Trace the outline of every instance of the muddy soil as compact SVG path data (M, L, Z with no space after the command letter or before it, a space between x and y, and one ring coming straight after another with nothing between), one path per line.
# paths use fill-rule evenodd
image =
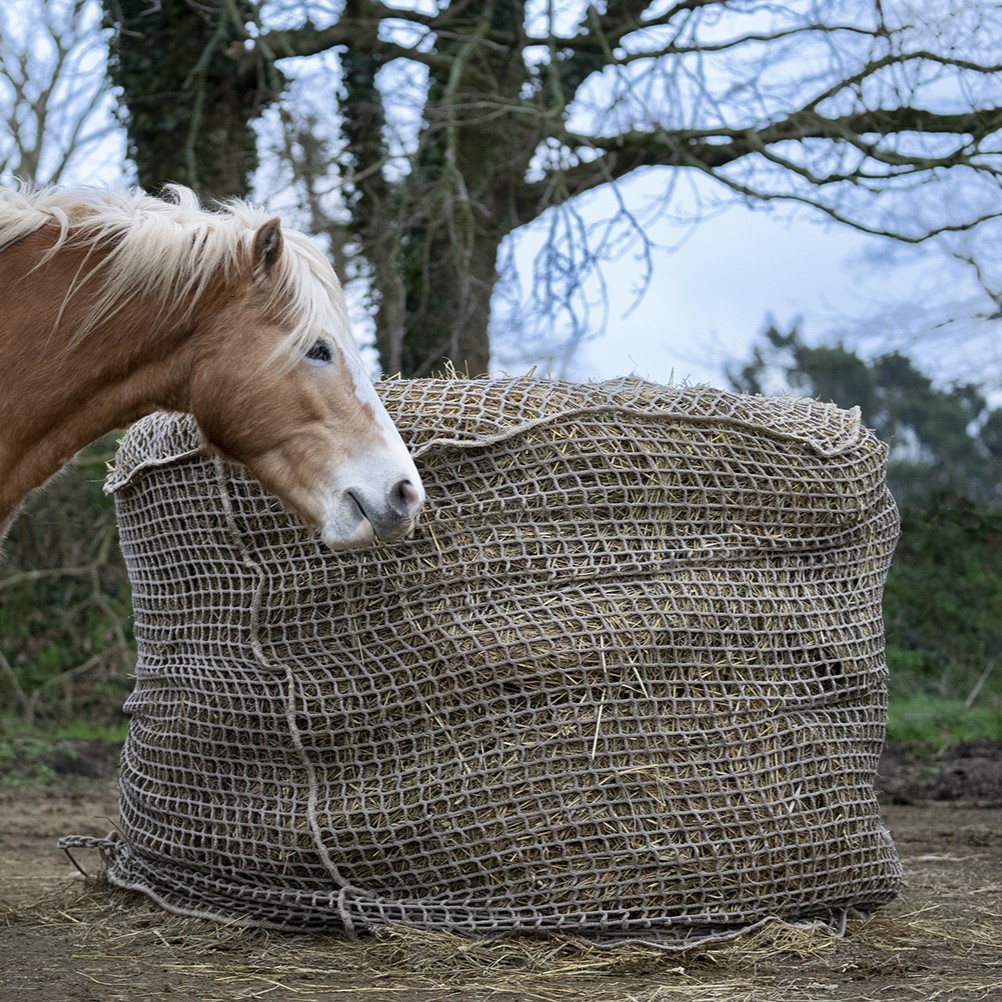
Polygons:
M0 1002L116 1002L274 1000L359 1000L363 1002L656 1002L983 1002L1002 998L1002 744L978 742L957 746L931 760L919 760L900 747L887 749L878 786L884 814L906 868L906 887L898 900L871 916L850 921L843 936L777 924L735 942L682 955L631 946L605 950L560 940L473 942L439 934L393 931L352 944L334 936L288 935L235 929L169 915L141 896L112 889L97 876L85 879L54 843L64 833L106 835L116 818L115 749L98 743L65 743L54 750L33 782L12 782L9 762L6 789L0 774ZM97 872L98 860L82 852L80 864Z

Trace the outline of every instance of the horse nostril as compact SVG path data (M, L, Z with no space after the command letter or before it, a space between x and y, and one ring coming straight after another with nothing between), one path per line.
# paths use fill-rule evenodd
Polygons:
M402 517L408 517L414 514L420 505L422 498L418 489L409 480L405 479L398 482L390 492L390 503L395 513Z

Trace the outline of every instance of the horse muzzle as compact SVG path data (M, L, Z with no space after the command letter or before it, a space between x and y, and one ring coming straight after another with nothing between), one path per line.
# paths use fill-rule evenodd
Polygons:
M321 526L321 537L333 550L357 549L372 546L377 542L390 543L400 541L412 533L426 494L418 477L398 479L387 491L376 491L370 488L351 487L343 491L325 513Z

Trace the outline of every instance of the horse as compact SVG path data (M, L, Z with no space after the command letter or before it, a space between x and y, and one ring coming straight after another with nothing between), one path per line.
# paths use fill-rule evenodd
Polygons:
M24 500L88 443L153 411L186 411L195 417L207 449L240 463L336 551L401 540L411 531L425 496L415 463L378 396L350 332L341 286L326 257L309 237L286 226L261 208L238 199L205 209L191 189L169 184L159 198L138 190L22 187L0 191L0 541Z

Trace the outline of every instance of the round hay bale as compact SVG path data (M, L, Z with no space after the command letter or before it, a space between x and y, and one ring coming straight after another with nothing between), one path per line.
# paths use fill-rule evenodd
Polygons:
M358 929L385 922L480 935L519 930L559 930L603 940L641 936L673 943L723 935L770 917L835 921L849 910L875 907L895 895L902 873L872 789L885 726L886 678L880 604L898 519L884 480L885 449L852 413L809 400L742 397L706 388L666 388L635 380L589 385L523 379L384 381L380 395L418 458L430 503L412 540L340 556L325 549L241 470L204 454L190 419L164 414L141 421L125 436L110 484L133 588L139 660L121 776L121 835L111 850L110 880L146 892L174 911L266 926Z

